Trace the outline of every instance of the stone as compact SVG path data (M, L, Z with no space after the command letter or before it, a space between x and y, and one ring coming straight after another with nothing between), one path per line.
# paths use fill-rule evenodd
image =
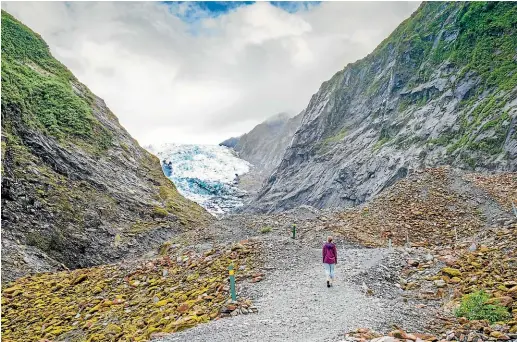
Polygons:
M162 300L157 302L156 301L155 306L160 307L164 306L169 303L168 302L167 300Z
M446 282L444 280L440 279L439 280L435 280L434 283L436 287L441 288L446 286Z
M440 260L444 262L446 265L450 267L456 265L457 261L457 258L451 255L445 255L447 256L440 257Z
M406 341L407 340L415 341L419 338L416 335L407 333L405 336Z
M443 273L451 277L460 277L461 275L461 271L457 269L448 267L441 269L442 273Z
M418 333L413 333L418 339L426 341L431 341L433 342L438 340L438 338L434 335L430 334Z
M394 330L389 333L389 336L391 336L398 339L405 339L406 337L406 333L404 331L400 330Z
M115 324L108 324L106 328L105 327L105 332L108 334L118 334L122 332L122 328Z
M490 299L489 302L492 303L497 303L497 302L501 305L506 307L510 307L513 302L514 301L512 297L508 296L501 296L503 297L498 297Z
M178 306L177 310L182 313L184 313L188 311L190 307L189 306L188 304L184 303L183 303L179 306Z
M509 336L508 336L503 333L499 331L493 331L490 333L490 337L492 337L498 340L508 340L510 339Z
M419 261L415 259L409 259L408 261L408 265L412 266L413 267L417 267L419 265Z
M394 337L388 336L384 336L376 338L375 338L369 341L372 342L396 342L396 339Z

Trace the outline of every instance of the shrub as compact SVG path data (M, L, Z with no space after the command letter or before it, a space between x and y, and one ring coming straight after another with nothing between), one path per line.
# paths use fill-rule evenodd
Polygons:
M455 312L456 317L465 317L470 320L483 320L485 319L492 323L510 318L510 315L508 309L496 302L497 303L489 304L490 295L483 291L477 291L472 293L468 294L463 297L459 308Z
M91 104L93 100L93 96L86 87L73 85L79 84L77 80L69 70L52 56L47 45L40 36L32 31L6 12L2 11L1 31L2 35L1 45L2 55L1 61L2 87L2 112L4 107L18 108L22 114L21 119L33 128L38 128L62 141L70 141L77 144L84 143L89 147L94 147L93 152L101 152L106 150L112 145L112 134L93 114Z
M272 228L268 226L264 227L260 230L261 231L259 232L263 234L268 233L272 231Z

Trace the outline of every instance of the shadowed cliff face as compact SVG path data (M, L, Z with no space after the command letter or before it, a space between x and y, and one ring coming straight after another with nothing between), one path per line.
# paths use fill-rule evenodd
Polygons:
M301 124L281 162L248 210L253 211L280 211L302 204L309 204L317 207L354 206L367 200L415 169L446 164L469 170L517 170L517 49L517 5L513 3L433 3L423 3L410 18L405 21L367 57L347 66L324 84L312 98L305 112Z
M71 74L65 67L52 57L45 42L36 34L2 10L2 278L11 280L29 273L83 267L115 261L120 258L145 252L179 232L198 227L211 220L211 216L196 204L182 197L171 182L163 175L158 158L145 151L124 129L102 100L94 95Z

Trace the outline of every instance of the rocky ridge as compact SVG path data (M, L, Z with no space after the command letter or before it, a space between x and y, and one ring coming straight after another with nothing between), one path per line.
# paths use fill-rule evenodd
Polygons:
M7 281L31 273L84 267L112 262L123 257L140 255L178 233L210 222L213 218L198 205L182 197L171 182L163 175L158 158L145 151L127 132L102 100L94 95L72 75L68 69L52 57L47 45L39 36L6 12L2 12L2 278Z
M264 181L280 163L287 148L290 144L294 134L300 125L303 114L303 112L295 116L291 117L285 113L278 114L268 119L262 123L256 126L249 132L237 138L231 138L224 141L220 145L227 146L237 152L238 156L252 164L253 168L249 173L241 176L239 187L249 193L250 198L253 198L260 189Z
M300 125L303 114L303 112L293 117L283 113L278 114L268 119L262 123L256 126L249 132L237 138L232 138L219 144L232 148L238 153L239 157L249 162L265 174L270 174L279 164L284 154L285 150L289 145L294 134Z
M497 224L508 226L514 221L514 215L507 203L512 200L517 203L517 194L516 189L517 177L516 173L504 173L497 175L467 174L459 170L445 167L419 171L398 182L368 203L355 208L341 211L336 214L340 218L331 223L330 228L359 243L376 246L386 244L389 234L394 245L425 246L448 246L465 238L471 238L490 225ZM499 194L506 194L510 197L502 198Z
M429 2L423 4L368 56L347 66L322 85L305 110L300 127L297 131L279 166L268 179L267 183L249 207L249 211L280 211L306 204L320 208L357 205L370 199L414 170L442 165L448 165L478 172L500 170L515 171L517 157L517 68L515 63L517 7L514 3L459 3Z

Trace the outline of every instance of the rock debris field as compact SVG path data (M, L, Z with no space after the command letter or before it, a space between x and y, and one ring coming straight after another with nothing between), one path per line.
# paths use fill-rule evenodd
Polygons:
M238 293L252 298L254 304L258 309L258 313L221 319L164 337L160 341L342 341L346 331L366 326L382 331L388 330L396 325L417 329L422 327L423 310L403 301L401 296L385 296L380 292L370 296L369 285L361 281L363 275L368 274L370 280L378 274L377 285L386 285L390 293L401 291L392 283L388 284L382 273L377 273L378 269L388 269L384 264L391 265L404 262L403 258L397 258L400 251L381 248L343 248L338 245L338 262L334 287L326 288L325 278L320 249L303 245L297 240L293 240L288 237L271 234L260 238L263 242L265 277L261 282L250 284L239 284Z

